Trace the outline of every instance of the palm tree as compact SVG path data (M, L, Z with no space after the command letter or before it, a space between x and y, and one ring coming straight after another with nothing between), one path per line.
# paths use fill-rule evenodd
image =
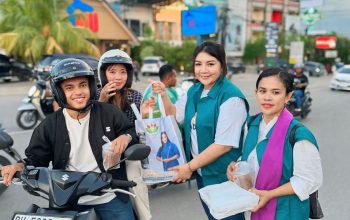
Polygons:
M43 54L62 53L85 53L96 57L100 57L100 52L93 42L89 41L88 39L96 41L96 35L86 28L74 27L69 21L67 17L63 18L62 15L66 7L70 3L66 0L2 0L0 3L0 48L5 49L8 54L17 57L22 58L33 63L39 59Z

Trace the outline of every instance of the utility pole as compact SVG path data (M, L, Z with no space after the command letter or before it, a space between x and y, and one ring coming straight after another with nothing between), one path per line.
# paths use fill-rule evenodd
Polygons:
M270 21L269 17L271 17L270 13L268 12L271 12L271 0L266 0L265 3L265 8L264 21L264 25L265 25Z
M283 3L282 14L283 12L282 18L281 37L282 35L281 43L282 41L281 50L282 48L281 54L284 54L286 42L286 20L288 13L288 7L287 9L288 0L284 0Z
M227 29L227 22L228 24L227 20L228 12L229 10L227 1L226 1L223 6L222 9L221 16L222 24L221 37L220 41L223 47L225 48L226 41Z

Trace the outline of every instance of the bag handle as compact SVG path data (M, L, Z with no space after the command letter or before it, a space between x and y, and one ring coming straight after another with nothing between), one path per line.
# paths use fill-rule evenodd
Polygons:
M157 97L159 109L161 113L161 117L166 117L165 107L164 106L164 102L163 102L161 94L158 94L158 97Z
M152 108L149 107L148 110L148 119L153 119L153 113ZM149 83L145 90L146 91L148 91L150 89L152 92L152 88L151 87L153 83ZM141 100L141 106L143 102L144 102L145 98L145 91L144 93ZM141 118L143 118L142 115L142 110L141 113Z
M158 99L157 100L159 108L161 115L161 117L166 117L165 106L164 108L164 103L160 94L157 94L157 97L154 97ZM148 119L153 119L153 112L152 108L149 107L148 110ZM148 91L150 89L152 92L152 85L157 81L155 81L151 83L146 87L145 91ZM142 97L141 103L143 103L145 98L144 94ZM142 111L141 113L141 118L142 116Z
M141 121L144 131L146 128L146 126L143 120L142 121L142 116L137 108L135 103L133 103L130 105L137 119L137 120Z

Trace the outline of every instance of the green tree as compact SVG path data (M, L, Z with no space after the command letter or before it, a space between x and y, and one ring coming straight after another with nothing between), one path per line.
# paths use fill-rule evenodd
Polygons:
M192 64L192 55L194 50L196 46L195 42L191 40L184 40L182 45L172 45L167 42L158 41L152 40L146 40L141 42L141 45L133 48L132 51L132 55L133 59L138 59L136 60L142 61L145 57L150 56L162 56L170 64L174 65L177 70L181 70L190 72Z
M249 41L246 45L244 51L243 57L243 61L247 63L247 62L251 63L261 59L265 56L265 40L264 36L262 36L253 41Z
M337 42L336 49L338 52L338 57L341 58L341 61L347 64L348 63L350 62L350 39L348 37L342 36L337 36Z
M28 61L34 62L41 58L42 54L63 53L86 53L96 57L100 56L100 52L93 42L89 41L88 39L96 40L96 36L89 30L85 28L75 27L69 22L68 18L62 18L61 16L69 2L65 0L2 0L0 3L0 12L1 16L0 25L0 48L4 48L9 55L21 58Z

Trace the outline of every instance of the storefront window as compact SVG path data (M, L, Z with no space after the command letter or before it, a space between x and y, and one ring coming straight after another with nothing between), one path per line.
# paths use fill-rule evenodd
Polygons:
M140 21L138 20L130 20L130 27L134 34L139 37L140 35L141 37L141 30Z

